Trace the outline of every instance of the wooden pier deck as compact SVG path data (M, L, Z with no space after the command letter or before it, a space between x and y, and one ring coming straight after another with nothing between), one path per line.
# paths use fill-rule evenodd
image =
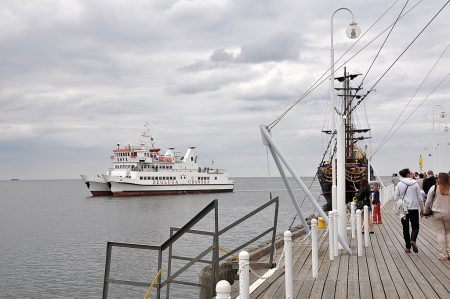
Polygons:
M293 242L294 298L427 298L450 298L450 261L439 261L436 257L438 248L434 231L430 219L422 218L420 222L420 229L417 244L419 249L418 253L405 253L400 220L392 212L393 202L386 204L382 210L383 224L374 224L376 234L370 234L370 247L364 247L365 252L363 256L358 257L356 239L352 239L349 233L349 239L351 243L352 254L343 253L330 262L328 248L328 236L319 237L319 269L318 278L314 279L311 273L311 248L308 240L302 244ZM251 294L249 298L285 298L284 266L282 262L277 271ZM278 257L273 260L277 261Z

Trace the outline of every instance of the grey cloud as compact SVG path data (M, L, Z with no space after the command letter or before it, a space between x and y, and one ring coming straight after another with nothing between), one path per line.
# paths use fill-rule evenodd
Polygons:
M298 37L291 33L276 33L266 38L249 42L248 42L242 46L240 54L235 59L240 62L257 63L273 61L286 61L299 59L300 51L300 41L298 41Z

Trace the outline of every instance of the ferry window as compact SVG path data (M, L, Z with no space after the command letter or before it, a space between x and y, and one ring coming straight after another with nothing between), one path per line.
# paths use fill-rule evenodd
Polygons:
M141 175L140 180L143 180L143 177Z
M217 180L217 177L215 177L215 180Z
M194 160L192 156L191 159L192 162Z

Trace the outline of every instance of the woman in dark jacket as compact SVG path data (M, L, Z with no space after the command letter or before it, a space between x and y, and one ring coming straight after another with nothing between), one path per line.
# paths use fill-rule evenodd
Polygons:
M370 233L373 233L373 227L371 202L370 197L371 199L371 190L367 178L363 177L360 182L360 189L357 191L356 196L357 201L356 206L359 207L366 205L368 206L368 212L369 210L368 217L369 229ZM363 213L361 215L362 226L363 226L364 220L364 213ZM362 210L361 208L362 212L363 212L363 208Z

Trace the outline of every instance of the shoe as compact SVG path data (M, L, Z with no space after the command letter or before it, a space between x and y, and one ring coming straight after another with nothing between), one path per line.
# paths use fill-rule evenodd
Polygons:
M405 251L405 253L410 253L412 251L408 248L406 248Z
M450 257L447 257L447 258L443 255L439 255L437 258L437 259L443 261L448 259L446 258L450 259Z
M373 234L374 234L374 231L371 231L368 233Z
M375 224L378 224L378 222L376 221L372 222Z
M378 221L378 224L382 224L381 220L379 223Z
M411 245L414 252L417 253L418 253L418 248L416 244L416 242L412 241L411 240Z

